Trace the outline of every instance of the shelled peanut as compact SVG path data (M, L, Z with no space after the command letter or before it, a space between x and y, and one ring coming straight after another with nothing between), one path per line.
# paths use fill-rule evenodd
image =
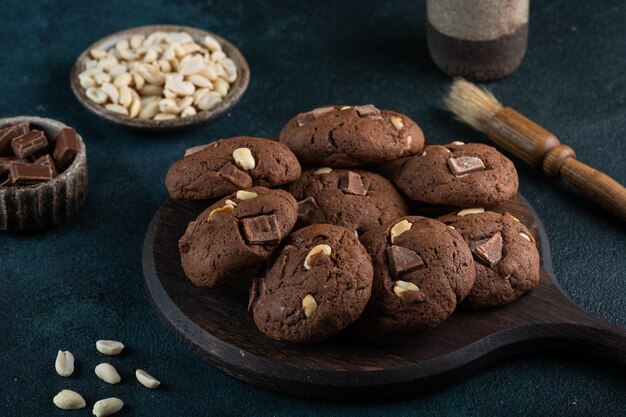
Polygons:
M90 100L111 112L142 119L166 120L194 116L197 112L211 109L222 101L237 78L237 67L233 60L226 56L217 40L211 36L206 36L201 44L196 43L190 34L183 32L167 32L157 31L146 36L138 34L128 39L121 40L108 50L94 49L90 51L90 58L86 61L84 71L79 74L79 82Z

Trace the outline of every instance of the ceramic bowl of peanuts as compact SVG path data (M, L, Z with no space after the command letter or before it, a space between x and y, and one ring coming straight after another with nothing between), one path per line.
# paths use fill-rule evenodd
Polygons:
M71 83L73 91L79 101L90 111L109 122L128 127L147 130L162 130L190 126L214 119L231 109L241 98L247 87L250 76L248 64L239 50L231 43L218 35L199 29L184 26L166 25L154 25L134 28L113 34L98 41L89 47L79 56L72 70Z

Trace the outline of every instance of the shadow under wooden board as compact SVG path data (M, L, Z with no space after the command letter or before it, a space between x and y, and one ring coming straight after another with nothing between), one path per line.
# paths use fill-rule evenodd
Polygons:
M492 210L507 211L519 218L536 238L542 258L540 284L536 289L505 307L477 311L459 310L440 326L413 338L381 344L371 344L360 341L348 334L341 334L321 343L302 346L289 345L273 341L259 332L247 312L248 290L244 279L240 282L215 289L204 289L193 286L183 273L177 243L189 222L208 206L208 202L195 202L167 200L156 213L146 235L143 252L144 277L150 300L168 330L196 355L234 377L277 391L311 397L350 399L371 399L407 395L453 382L502 359L524 353L560 349L588 353L626 365L626 330L592 316L575 305L562 291L553 277L548 242L542 225L533 209L522 197L518 197ZM414 207L412 212L420 215L420 209Z

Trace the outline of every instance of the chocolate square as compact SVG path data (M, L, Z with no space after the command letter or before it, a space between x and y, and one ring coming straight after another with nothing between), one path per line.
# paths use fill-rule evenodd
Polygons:
M415 252L407 248L395 245L392 245L386 249L390 272L394 278L399 278L407 274L425 267L425 264L422 258Z
M59 168L63 170L67 169L71 164L79 151L80 147L77 134L75 130L71 128L63 128L57 135L55 142L55 147L53 155L55 161Z
M448 165L453 175L457 176L462 176L471 173L479 171L485 170L486 168L483 162L480 158L471 156L460 156L462 157L454 158L452 157L448 159Z
M243 189L249 188L253 186L253 181L249 174L248 174L230 162L227 162L217 173L223 178L227 180L237 186L238 188Z
M184 157L186 157L194 154L204 150L208 148L216 146L218 141L209 144L201 145L186 149L184 155Z
M21 185L32 184L47 181L53 178L52 172L52 168L48 166L21 162L12 161L9 165L9 178L12 185Z
M336 110L333 106L327 106L325 107L317 108L305 113L300 114L296 120L298 125L298 126L302 126L312 122Z
M242 219L241 222L244 235L249 244L261 244L278 243L281 237L276 216L273 214L268 215L263 215L255 217Z
M500 261L502 257L503 241L500 233L497 233L489 238L477 241L471 244L470 247L474 255L485 264L490 267L494 267Z
M358 106L353 107L359 116L359 117L371 119L378 118L382 118L381 113L381 111L373 105L369 104L368 105Z
M364 186L360 175L351 171L346 172L342 172L339 178L339 189L345 193L364 196L367 195L367 191Z
M54 160L50 155L46 154L47 155L40 156L39 158L35 159L33 163L36 164L48 166L52 168L52 173L53 177L54 177L58 175L58 171Z
M7 156L12 153L11 144L12 140L29 132L30 130L28 123L18 123L20 124L11 125L4 128L0 130L0 156Z
M15 156L3 156L5 157L0 157L0 173L7 172L8 172L9 168L10 162L15 161L21 161Z
M312 212L320 209L314 197L307 197L307 198L298 202L297 214L299 218L300 217L307 216Z
M328 223L325 215L317 203L314 197L309 197L305 199L298 202L298 209L297 213L298 219L303 224Z
M23 159L31 155L40 150L47 148L48 142L44 132L39 130L33 130L14 138L11 142L11 147L14 153L18 158Z

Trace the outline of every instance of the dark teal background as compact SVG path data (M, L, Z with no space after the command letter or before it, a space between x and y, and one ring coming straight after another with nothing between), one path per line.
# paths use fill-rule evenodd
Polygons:
M89 404L105 396L118 396L127 402L122 415L169 416L444 415L448 416L575 415L626 415L626 368L593 358L559 353L537 354L506 361L437 391L386 402L360 403L307 400L270 392L239 381L196 359L166 332L153 311L143 288L140 258L144 234L152 215L166 197L163 181L168 166L191 146L234 135L274 136L293 114L328 103L367 103L404 112L418 122L431 142L448 142L452 140L484 141L484 137L461 126L440 108L440 100L451 80L435 68L426 51L424 1L319 1L315 2L114 0L104 2L4 0L0 3L0 116L31 114L58 119L78 129L88 145L90 184L88 200L77 216L42 234L0 234L0 416L91 415L91 408L71 413L57 410L50 401L61 387L81 391ZM217 32L237 44L249 61L252 75L250 87L238 106L223 118L191 131L161 136L141 134L114 127L93 117L77 103L68 85L71 65L82 50L104 35L133 26L159 23L185 24ZM626 2L617 0L577 1L532 1L529 49L521 68L510 77L489 85L500 99L550 129L576 150L579 158L626 184ZM613 323L626 326L626 244L624 226L562 184L555 184L517 162L522 192L543 219L552 248L555 273L564 290L582 307ZM93 348L98 338L119 339L128 346L125 355L110 360L122 374L123 383L111 387L96 378L92 368L104 359ZM64 380L53 371L57 349L72 350L79 364L75 376ZM141 366L162 380L164 386L152 392L138 385L132 373Z

